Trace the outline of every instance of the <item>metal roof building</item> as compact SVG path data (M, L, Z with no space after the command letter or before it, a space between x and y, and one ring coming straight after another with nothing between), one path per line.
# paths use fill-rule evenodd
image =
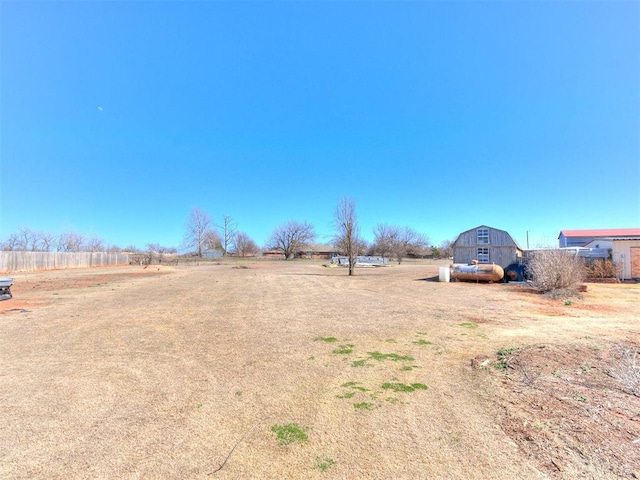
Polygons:
M621 266L621 279L640 279L640 228L625 228L623 229L601 229L579 230L562 230L558 238L560 247L582 247L587 246L599 249L605 248L610 250L612 260Z
M624 228L620 229L595 229L573 230L562 230L559 235L558 239L560 248L569 247L582 247L596 239L608 240L619 239L640 239L640 228Z

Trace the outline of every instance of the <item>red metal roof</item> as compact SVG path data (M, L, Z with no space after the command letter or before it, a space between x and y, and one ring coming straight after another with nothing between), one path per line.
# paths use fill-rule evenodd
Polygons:
M640 228L623 228L621 229L597 229L575 230L562 230L560 233L567 237L619 237L640 236Z

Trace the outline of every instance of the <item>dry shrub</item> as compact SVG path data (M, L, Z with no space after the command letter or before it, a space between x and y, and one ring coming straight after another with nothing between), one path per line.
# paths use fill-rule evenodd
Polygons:
M640 360L637 349L630 349L622 348L617 356L617 361L615 367L610 370L609 373L613 378L620 380L626 390L633 395L640 397Z
M528 263L528 270L531 274L533 286L544 293L562 292L564 294L577 292L585 277L585 266L583 260L572 253L562 250L542 250L534 253Z
M611 260L598 259L586 265L586 276L589 278L618 278L621 273L621 265L616 263Z

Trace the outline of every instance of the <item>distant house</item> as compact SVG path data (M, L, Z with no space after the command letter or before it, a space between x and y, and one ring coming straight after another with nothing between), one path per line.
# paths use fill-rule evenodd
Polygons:
M299 258L314 259L330 259L334 256L338 254L337 250L333 246L325 244L310 244L298 251L296 256Z
M209 249L207 250L202 251L202 258L214 259L215 258L222 258L223 256L223 252L218 250Z
M592 249L606 249L613 260L621 266L621 275L622 279L636 279L640 278L640 228L628 228L624 229L602 229L580 230L562 230L558 236L560 248L571 247L584 247Z
M262 256L268 258L275 258L284 259L284 254L282 250L266 250L262 252Z
M457 238L453 244L453 259L454 263L470 263L476 259L478 263L499 265L504 268L513 263L518 262L523 255L523 251L513 239L508 232L494 228L482 225L461 233Z

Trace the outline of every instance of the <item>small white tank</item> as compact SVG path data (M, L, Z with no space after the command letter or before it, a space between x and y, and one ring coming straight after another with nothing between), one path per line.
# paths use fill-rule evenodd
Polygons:
M448 267L439 267L439 282L450 282L450 268Z

